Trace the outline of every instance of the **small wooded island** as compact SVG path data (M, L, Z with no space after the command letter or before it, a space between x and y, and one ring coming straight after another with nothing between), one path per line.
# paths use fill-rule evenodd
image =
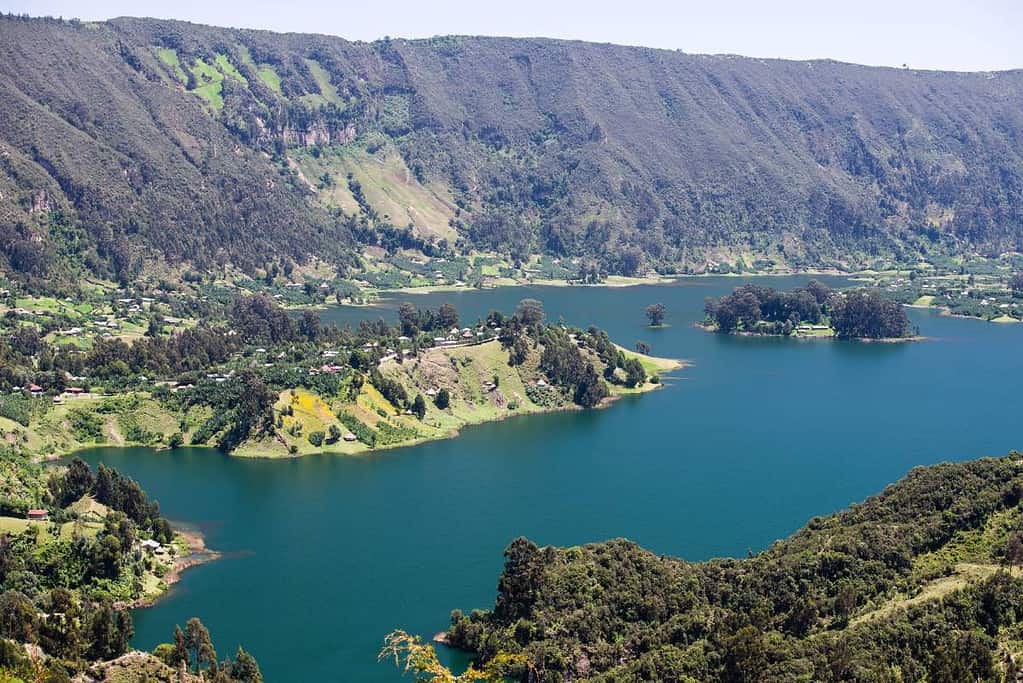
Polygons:
M861 288L839 293L814 279L805 287L786 292L755 284L746 284L736 288L732 293L718 298L708 298L705 305L705 318L700 326L707 330L730 334L811 338L833 338L878 341L903 341L917 339L902 305L885 298L877 289Z

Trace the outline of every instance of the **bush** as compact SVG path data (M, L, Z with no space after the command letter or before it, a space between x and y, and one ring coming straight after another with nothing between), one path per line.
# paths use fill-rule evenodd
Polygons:
M324 441L325 437L325 433L322 431L314 431L309 433L308 437L308 441L315 447L321 447Z
M102 430L103 422L97 415L80 408L76 408L68 412L68 419L76 439L80 441L94 441L99 440L102 436Z
M440 409L447 409L450 404L450 393L445 387L439 390L435 399L435 405Z

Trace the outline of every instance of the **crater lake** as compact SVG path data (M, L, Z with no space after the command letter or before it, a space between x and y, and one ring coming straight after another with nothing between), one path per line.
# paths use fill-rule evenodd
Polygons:
M168 517L199 528L223 559L193 569L154 607L136 611L134 646L147 650L171 639L174 625L200 614L224 656L241 644L258 658L267 680L393 681L400 677L393 664L375 660L385 634L398 627L428 638L446 627L449 610L491 607L505 546L521 534L540 544L572 545L624 536L655 552L693 560L758 551L807 522L875 493L916 465L1002 454L1023 446L1019 431L1023 327L944 317L931 310L910 310L910 319L928 339L918 343L889 344L724 336L696 329L706 296L718 296L749 280L788 290L811 277L776 278L689 278L667 285L626 287L525 287L387 297L378 307L330 308L321 317L343 324L377 316L394 321L400 301L433 307L450 300L467 322L496 309L511 313L520 298L542 299L549 318L579 326L598 325L627 348L642 340L659 356L688 359L693 365L663 378L665 389L618 401L608 409L518 417L465 429L457 438L362 456L325 455L283 460L244 460L202 448L155 452L144 448L94 449L79 454L92 464L104 462L139 480ZM648 329L643 308L658 301L667 307L666 328ZM443 652L446 662L459 663L458 653Z

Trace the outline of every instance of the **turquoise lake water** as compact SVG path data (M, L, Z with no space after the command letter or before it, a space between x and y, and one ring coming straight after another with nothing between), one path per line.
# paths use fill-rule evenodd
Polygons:
M696 560L755 551L792 532L813 516L832 512L882 489L916 465L1006 453L1023 445L1019 388L1023 370L1023 326L999 325L911 310L910 317L930 340L910 345L727 337L695 329L706 296L725 294L744 279L695 277L671 285L622 288L520 288L398 297L381 308L331 309L323 317L347 323L366 317L391 317L402 299L433 307L450 300L469 321L497 308L509 312L525 296L543 300L550 318L581 326L598 324L626 347L645 340L657 355L689 359L693 365L665 379L665 390L621 400L609 409L523 417L466 429L458 438L363 457L317 456L285 461L240 461L203 448L154 453L144 449L96 449L82 454L92 463L105 462L138 479L170 517L199 527L224 559L186 572L170 595L153 608L136 612L135 646L148 649L170 638L174 624L199 614L224 657L241 643L258 657L268 681L393 681L399 678L392 666L375 662L383 636L395 627L428 636L445 627L451 608L492 607L504 546L521 534L541 544L573 545L616 537L629 537L654 552ZM669 328L647 330L642 308L657 301L667 305ZM779 289L804 284L808 277L763 279Z

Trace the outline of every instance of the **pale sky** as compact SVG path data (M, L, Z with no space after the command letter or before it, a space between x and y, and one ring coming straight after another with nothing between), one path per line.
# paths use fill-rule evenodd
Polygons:
M126 15L179 19L215 25L330 34L358 40L373 40L384 36L418 38L447 34L555 37L682 50L691 53L723 53L796 59L827 58L872 65L903 66L922 69L985 70L1023 68L1023 0L705 0L701 2L658 0L418 0L292 0L285 2L251 0L0 0L2 11L94 20Z

